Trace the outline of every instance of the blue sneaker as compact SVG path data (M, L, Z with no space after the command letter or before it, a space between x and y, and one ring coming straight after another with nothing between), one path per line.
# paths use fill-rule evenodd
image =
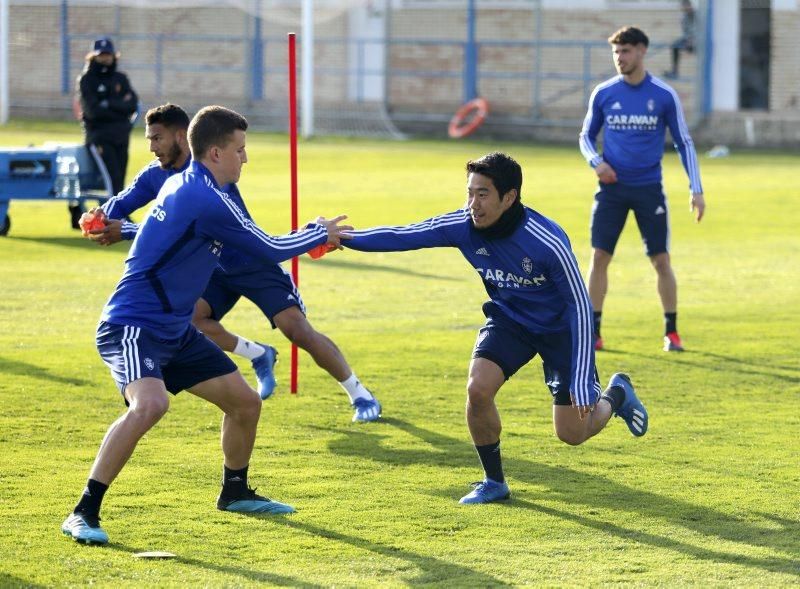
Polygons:
M371 399L359 398L352 403L355 410L352 420L354 422L372 422L377 420L380 418L382 409L381 405L375 397Z
M646 409L636 395L629 376L623 373L615 373L611 378L607 387L617 386L623 388L625 392L625 398L622 404L616 411L616 415L622 418L626 423L629 429L634 436L641 437L647 432L648 426L648 414Z
M459 504L471 504L488 503L510 499L510 490L506 482L500 483L488 478L479 482L473 483L474 488L473 491L461 498Z
M217 501L217 506L218 510L241 513L263 513L280 514L295 513L295 508L287 504L281 503L256 494L254 489L248 489L242 496L232 500L224 499L221 494Z
M276 382L273 369L277 359L277 351L274 347L264 344L258 344L265 348L265 353L258 357L252 360L252 365L255 371L258 383L258 392L262 400L269 398L273 393L276 386Z
M72 513L67 518L62 524L61 530L64 535L69 536L79 543L105 545L109 540L107 533L99 525L100 517L94 516Z

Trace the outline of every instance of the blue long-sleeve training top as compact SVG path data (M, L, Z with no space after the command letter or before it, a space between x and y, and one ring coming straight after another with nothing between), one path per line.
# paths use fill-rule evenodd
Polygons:
M148 328L165 338L179 337L189 325L195 303L201 296L225 248L229 246L267 264L277 264L327 242L327 230L321 225L311 224L303 231L280 237L269 236L257 227L237 203L239 199L220 189L209 170L201 163L193 161L186 170L167 179L134 240L121 279L102 312L101 321Z
M679 98L674 89L662 80L647 73L644 80L635 86L626 82L621 74L598 85L591 95L587 112L579 138L580 151L593 168L603 162L607 163L615 170L619 183L637 186L662 182L661 162L664 150L666 128L669 127L674 144L689 178L690 190L694 193L703 193L696 153L688 128ZM604 127L602 156L597 151L595 145L600 128Z
M192 159L188 159L180 168L162 169L156 159L140 171L129 186L117 195L108 200L102 207L109 219L122 219L153 201L168 178L187 169ZM259 271L268 262L227 246L220 255L220 267L227 274L232 275ZM236 185L228 185L222 188L241 210L248 219L252 218ZM121 237L126 240L133 240L139 230L138 224L122 220Z
M490 298L508 316L532 332L540 334L570 330L572 337L572 392L578 405L589 405L595 403L600 391L595 382L592 313L592 307L567 235L555 222L526 207L524 220L509 237L486 240L474 227L466 208L406 226L385 226L351 232L353 239L341 241L345 247L363 251L403 251L436 247L456 247L478 273Z

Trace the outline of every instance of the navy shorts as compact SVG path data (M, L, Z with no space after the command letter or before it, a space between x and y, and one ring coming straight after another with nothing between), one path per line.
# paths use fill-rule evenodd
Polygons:
M210 306L213 319L220 320L229 312L242 296L253 302L269 320L273 328L275 328L274 317L282 311L295 305L305 314L306 310L299 293L290 275L278 264L271 266L261 266L257 272L242 274L227 274L219 269L214 272L202 297Z
M100 322L96 336L96 345L101 357L110 370L111 374L123 396L127 385L141 378L150 377L162 380L170 393L175 394L207 380L234 372L238 367L221 349L190 325L183 335L177 338L162 338L145 328Z
M509 318L490 300L483 305L483 312L487 319L486 324L480 329L472 356L474 358L484 358L493 362L499 366L507 380L538 354L542 358L545 383L551 391L554 405L563 405L570 406L572 402L570 394L572 356L571 335L569 331L547 334L535 334ZM599 388L599 380L596 369L594 369L595 382Z
M660 183L641 186L631 186L618 183L608 184L601 183L595 197L591 220L591 246L596 249L601 249L613 254L618 240L624 227L629 210L633 210L647 256L652 256L669 251L669 213L667 200Z

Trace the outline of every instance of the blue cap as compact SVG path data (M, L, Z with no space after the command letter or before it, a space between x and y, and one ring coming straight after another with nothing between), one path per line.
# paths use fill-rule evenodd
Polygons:
M93 47L93 53L96 55L104 53L108 53L115 54L114 47L112 40L108 37L103 37L96 40Z

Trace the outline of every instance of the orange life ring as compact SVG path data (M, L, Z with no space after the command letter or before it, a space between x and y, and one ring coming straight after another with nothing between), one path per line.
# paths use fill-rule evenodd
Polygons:
M451 138L462 138L469 135L479 128L486 118L489 112L489 105L487 100L479 97L471 100L462 105L455 113L448 126L448 133Z

